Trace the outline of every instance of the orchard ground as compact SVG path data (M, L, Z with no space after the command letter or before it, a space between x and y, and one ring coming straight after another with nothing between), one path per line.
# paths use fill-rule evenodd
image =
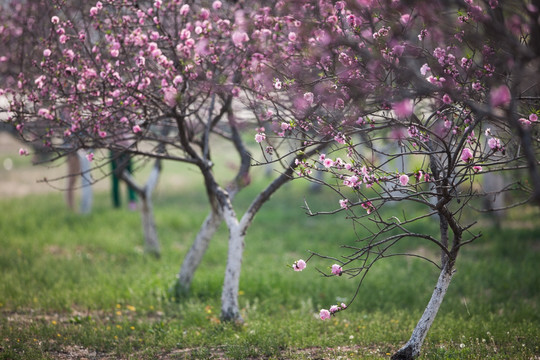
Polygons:
M378 263L370 273L349 309L324 322L317 318L319 309L350 300L355 292L357 280L343 277L323 278L314 268L330 273L331 260L310 261L303 272L294 272L290 266L295 260L308 257L310 250L338 257L345 252L339 245L354 245L355 234L347 220L335 217L307 217L302 209L305 195L313 209L323 209L338 205L337 198L323 192L308 193L308 183L294 181L276 194L258 215L247 236L241 282L240 300L244 325L223 323L219 320L220 298L227 241L225 227L218 233L194 279L191 295L184 299L174 299L169 291L182 260L208 210L198 175L188 167L167 162L155 196L156 219L164 256L159 260L143 254L139 214L128 210L125 201L123 209L112 209L108 178L96 184L93 211L88 216L69 212L65 205L63 193L35 180L65 176L65 165L59 163L48 169L31 165L31 158L17 156L20 144L0 134L0 272L0 359L373 359L386 358L405 343L431 295L438 272L432 265L413 258L393 258ZM505 219L496 222L471 212L470 216L478 217L484 236L464 249L447 296L423 347L423 359L540 359L540 275L538 268L540 257L540 210L532 207L509 213ZM261 168L253 172L253 184L237 196L236 202L245 206L259 186L265 170ZM420 243L409 242L406 248L436 260L438 253ZM420 225L437 231L436 222L428 221ZM57 187L65 187L65 179L51 184ZM389 214L403 211L397 207L387 210ZM226 175L230 169L218 169Z

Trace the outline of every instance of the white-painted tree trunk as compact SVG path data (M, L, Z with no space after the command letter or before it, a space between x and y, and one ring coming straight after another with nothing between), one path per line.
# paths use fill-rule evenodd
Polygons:
M201 262L204 255L213 236L219 227L223 219L221 215L215 211L211 211L204 221L196 237L183 262L180 270L177 276L177 280L175 286L175 296L178 297L184 296L189 292L194 274Z
M122 171L121 176L123 179L139 196L141 200L141 215L144 237L145 251L157 257L160 257L161 251L156 228L153 210L152 197L153 192L157 185L161 171L161 161L157 159L144 187L139 186L131 174L127 171Z
M391 357L392 360L407 360L417 358L420 354L421 348L427 334L435 318L449 286L453 275L453 270L449 269L445 266L441 271L439 278L430 300L423 314L415 328L408 342Z
M238 297L239 285L244 245L245 231L244 233L238 224L234 226L229 226L229 244L226 269L221 301L222 301L221 318L226 321L242 322L243 320L239 311ZM226 219L226 221L235 221L236 218L232 219Z
M80 168L82 180L82 189L80 211L82 214L86 214L90 213L92 206L93 196L92 187L91 168L91 164L86 157L86 152L82 149L77 151L77 155L79 158Z
M265 189L258 194L239 221L238 220L228 195L222 192L218 194L219 195L223 218L229 230L229 246L222 297L222 305L221 316L222 320L229 321L242 322L243 320L239 311L238 296L240 276L244 246L244 242L247 230L251 224L255 216L263 204L267 202L275 191L292 178L294 160L288 169L277 178ZM319 149L315 149L312 154L307 154L308 157Z
M158 160L152 169L145 186L141 195L141 213L143 229L145 236L145 251L160 258L161 252L160 245L156 228L153 210L152 195L155 188L158 182L161 169L161 165Z
M488 172L482 176L483 190L487 194L484 198L484 205L487 210L492 210L501 209L505 207L504 195L505 195L503 190L505 186L505 182L503 177L501 174ZM505 217L505 212L501 210L502 211L492 211L492 216L496 219L493 224L500 227L500 220Z
M141 196L141 216L143 229L144 233L145 243L145 251L159 258L161 253L160 244L158 238L153 211L152 201L151 198L147 198L146 196Z

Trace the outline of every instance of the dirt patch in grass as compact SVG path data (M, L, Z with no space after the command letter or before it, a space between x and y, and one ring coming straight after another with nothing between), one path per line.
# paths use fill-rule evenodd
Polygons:
M117 359L117 356L109 355L111 354L102 353L76 345L71 345L63 347L61 351L55 351L48 354L55 359L62 360L98 360L113 359Z
M80 310L74 309L70 312L62 313L41 313L31 309L25 311L19 310L16 312L5 311L0 314L10 323L14 325L27 325L38 322L55 324L68 324L79 323L87 321L94 321L102 323L114 322L118 320L126 321L133 321L139 318L144 320L147 323L154 323L162 321L165 315L162 311L137 311L135 307L129 305L118 308L114 308L109 311L103 310Z
M283 350L279 356L272 356L269 358L292 359L329 360L338 360L365 358L363 359L387 357L390 355L389 350L382 350L380 346L374 345L369 347L355 346L344 346L333 348L313 347L302 349L289 349ZM164 354L158 356L157 359L163 360L184 359L189 359L193 358L200 359L204 358L205 353L208 359L219 360L226 360L231 358L227 356L227 350L226 346L209 348L192 348L180 349ZM262 359L266 359L267 357L262 356L260 357L250 357L249 360Z

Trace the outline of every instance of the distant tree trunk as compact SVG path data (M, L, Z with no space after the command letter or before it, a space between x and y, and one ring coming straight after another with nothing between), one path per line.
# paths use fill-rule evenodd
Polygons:
M442 269L431 298L423 314L415 328L409 341L390 358L393 360L408 360L417 358L420 354L421 348L427 334L435 318L446 293L452 278L453 272L452 268L449 264Z
M141 200L141 215L142 223L145 239L145 251L157 257L159 257L161 253L160 246L157 233L153 211L153 207L151 198L148 198L145 194L140 196Z
M91 171L91 165L86 156L86 152L83 150L78 150L77 154L79 158L80 168L82 179L82 186L81 184L82 192L81 199L80 210L82 214L86 214L90 213L92 206L93 199Z
M179 298L186 295L189 291L195 271L201 263L203 255L204 255L213 236L219 227L223 219L219 212L212 210L210 212L204 221L191 247L185 257L177 277L177 280L174 286L174 292L176 297Z
M316 171L315 174L315 179L318 181L312 181L310 184L309 189L310 193L317 193L321 191L323 187L322 182L324 176L324 172L322 171Z
M159 258L161 254L161 251L156 228L154 215L153 211L152 196L154 190L157 185L161 171L161 160L157 159L154 166L144 187L139 186L135 181L131 174L125 169L121 174L122 179L138 194L141 199L141 216L145 242L145 251Z
M75 189L77 178L81 171L79 159L76 153L71 153L67 155L67 160L68 172L67 181L68 181L66 193L66 200L68 207L71 211L75 211Z
M493 219L493 225L500 229L501 221L505 215L505 210L497 210L505 208L504 191L504 177L500 174L487 172L489 173L484 174L482 179L483 189L486 195L483 199L485 209L490 211L490 215Z

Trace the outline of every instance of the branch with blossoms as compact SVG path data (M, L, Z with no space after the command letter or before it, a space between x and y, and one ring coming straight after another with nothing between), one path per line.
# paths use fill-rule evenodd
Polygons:
M339 305L333 305L328 308L330 309L321 309L319 315L320 319L323 320L330 319L330 317L334 315L338 312L347 309L347 306L344 302ZM308 261L315 255L313 253L305 262L302 258L294 262L292 266L293 270L298 272L303 271L306 267ZM343 270L340 264L334 264L331 268L331 273L335 276L343 276ZM326 274L319 270L323 275L328 276Z

